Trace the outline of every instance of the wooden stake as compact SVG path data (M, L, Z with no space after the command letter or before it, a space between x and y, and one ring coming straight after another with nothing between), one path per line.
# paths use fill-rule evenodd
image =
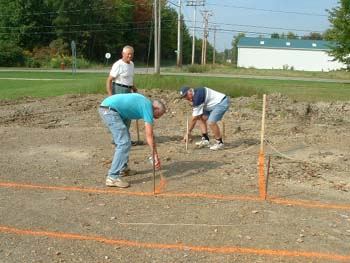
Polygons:
M137 141L140 142L140 138L139 129L139 124L137 119L136 121L137 135Z
M185 146L186 152L188 151L188 147L189 133L189 125L188 114L186 117L186 132L187 138L185 144L186 142Z
M155 195L156 190L155 175L155 161L154 154L155 156L154 143L154 139L155 139L153 136L153 145L152 154L152 158L153 174L153 194Z
M222 137L224 141L226 140L225 131L225 123L223 119L222 122Z

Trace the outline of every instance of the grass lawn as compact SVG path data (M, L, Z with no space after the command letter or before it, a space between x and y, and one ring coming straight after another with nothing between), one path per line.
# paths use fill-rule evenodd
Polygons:
M206 86L222 92L233 97L258 95L260 96L264 93L280 93L288 95L289 97L298 101L350 101L350 83L343 83L316 81L272 80L251 78L224 78L193 76L135 75L135 85L140 89L178 90L183 86L189 86L193 87ZM0 71L0 100L8 100L19 99L25 97L42 97L55 96L67 94L102 93L106 93L105 87L106 73L80 73L74 74L67 72L10 72Z

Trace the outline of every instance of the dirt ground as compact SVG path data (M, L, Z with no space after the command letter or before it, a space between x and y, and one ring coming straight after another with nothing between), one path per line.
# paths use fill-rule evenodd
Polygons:
M270 163L266 201L260 199L258 164L261 134L262 99L257 97L243 98L232 98L230 110L220 125L225 131L225 150L212 152L208 148L196 150L194 142L200 138L198 126L194 131L193 141L186 147L181 141L186 129L186 117L190 115L190 105L178 99L177 93L168 91L141 91L151 98L162 98L168 107L167 115L156 121L155 134L162 163L162 170L156 172L156 187L162 174L167 181L158 194L154 195L153 171L148 159L150 151L147 145L132 146L129 166L139 174L125 178L132 186L126 189L107 188L104 184L114 150L111 141L111 137L98 115L97 108L104 95L64 96L46 99L27 98L16 102L6 101L0 102L0 262L12 263L25 262L304 262L350 262L350 136L350 102L324 103L298 103L278 94L268 95L265 130L265 177L269 157ZM137 140L136 121L132 121L132 139ZM143 122L139 121L140 140L144 140Z

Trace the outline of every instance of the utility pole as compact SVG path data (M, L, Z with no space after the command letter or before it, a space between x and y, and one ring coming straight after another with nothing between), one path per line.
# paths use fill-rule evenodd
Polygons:
M214 26L214 36L213 51L213 65L215 64L216 54L216 26Z
M178 9L179 7L178 16L178 29L177 46L177 65L179 68L182 64L182 41L181 24L181 0L178 0Z
M194 6L194 19L193 32L192 49L192 65L194 64L195 56L195 41L196 23L196 12L197 6L204 6L205 4L205 0L187 0L187 6Z
M161 11L160 0L154 0L154 22L155 26L154 31L154 70L156 74L160 74L160 32L161 24L160 17Z
M158 68L156 73L159 74L160 74L160 66L161 50L161 0L158 0Z
M208 34L207 30L208 24L208 18L211 14L211 12L206 10L204 10L202 11L203 21L203 31L202 48L202 55L201 64L205 65L206 63L206 54L207 40Z

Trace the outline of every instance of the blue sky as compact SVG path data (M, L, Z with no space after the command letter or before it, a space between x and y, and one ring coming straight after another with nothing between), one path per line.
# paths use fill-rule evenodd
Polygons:
M234 36L240 31L245 32L246 36L252 36L256 37L260 35L269 34L264 37L269 37L270 34L275 32L280 33L285 33L292 32L300 36L307 35L311 32L323 32L330 26L326 9L331 9L339 5L339 0L237 0L205 0L206 6L197 7L196 32L196 36L202 38L203 17L201 13L204 9L210 12L209 21L209 28L217 27L215 44L218 51L222 51L226 48L231 48L231 43ZM193 30L194 12L194 7L187 5L187 0L182 0L182 13L187 25L192 35ZM210 30L208 40L212 46L214 42L214 30ZM171 3L178 4L178 0L170 0ZM178 8L173 6L176 10Z

